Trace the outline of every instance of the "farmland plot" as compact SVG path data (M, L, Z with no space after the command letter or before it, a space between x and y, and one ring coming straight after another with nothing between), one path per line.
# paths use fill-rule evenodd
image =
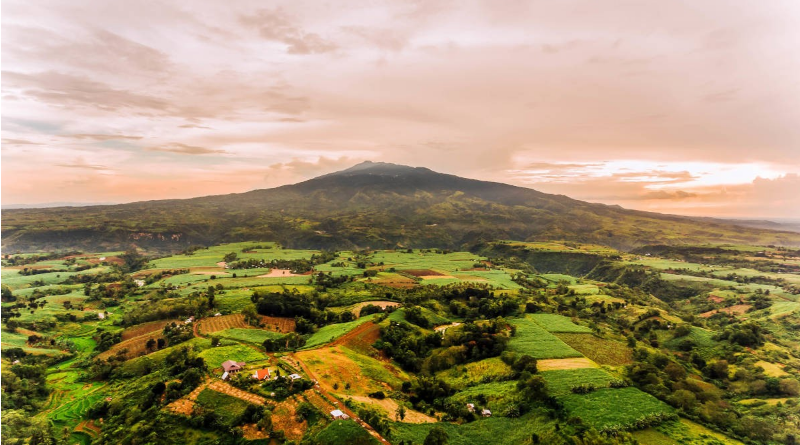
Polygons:
M511 323L517 327L516 334L509 343L509 350L530 355L538 359L580 357L583 355L543 328L530 317L517 319L511 320Z

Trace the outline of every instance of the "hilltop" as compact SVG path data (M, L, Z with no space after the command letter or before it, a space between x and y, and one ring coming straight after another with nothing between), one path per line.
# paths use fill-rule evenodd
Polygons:
M624 209L620 207L590 203L512 185L469 179L430 170L386 163L365 162L345 170L291 185L242 193L177 200L161 200L102 206L3 210L2 246L5 251L28 251L63 249L108 250L134 246L164 251L180 251L192 245L208 245L252 239L271 239L293 248L391 248L402 247L469 248L481 242L502 239L533 241L554 239L601 244L624 250L654 243L668 244L729 243L800 245L800 234L744 227L718 221L697 221L690 218Z

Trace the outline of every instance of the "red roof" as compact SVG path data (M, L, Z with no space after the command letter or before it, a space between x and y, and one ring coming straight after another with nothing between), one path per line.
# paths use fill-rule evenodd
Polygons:
M256 370L254 376L259 380L263 380L269 377L270 373L268 369L263 369L259 370Z

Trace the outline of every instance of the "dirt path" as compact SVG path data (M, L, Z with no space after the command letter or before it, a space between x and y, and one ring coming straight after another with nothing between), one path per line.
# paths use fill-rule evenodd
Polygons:
M323 388L319 384L315 384L314 390L321 398L326 399L327 403L323 403L323 406L316 405L328 416L331 410L326 409L331 405L335 406L347 415L354 421L367 430L367 432L382 443L390 443L384 438L368 424L359 418L356 414L343 404L341 404ZM304 362L291 353L290 355L295 362L299 364L304 373L314 380L318 382L318 378ZM358 330L364 325L373 324L370 322L362 325L344 336L340 337L340 340ZM318 404L321 401L317 400Z
M462 324L458 322L454 322L449 324L436 326L434 327L434 331L444 333L449 327L453 327L461 325Z

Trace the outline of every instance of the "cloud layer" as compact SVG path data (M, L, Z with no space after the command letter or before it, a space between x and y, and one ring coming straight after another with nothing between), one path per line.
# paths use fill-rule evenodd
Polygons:
M800 4L794 1L701 0L690 4L658 1L458 2L444 0L359 2L170 1L142 4L120 1L9 1L3 3L2 196L3 203L116 202L236 192L299 181L368 159L427 166L438 171L529 186L548 192L653 211L749 217L800 217L796 178L800 171L800 84L795 80L800 69Z

